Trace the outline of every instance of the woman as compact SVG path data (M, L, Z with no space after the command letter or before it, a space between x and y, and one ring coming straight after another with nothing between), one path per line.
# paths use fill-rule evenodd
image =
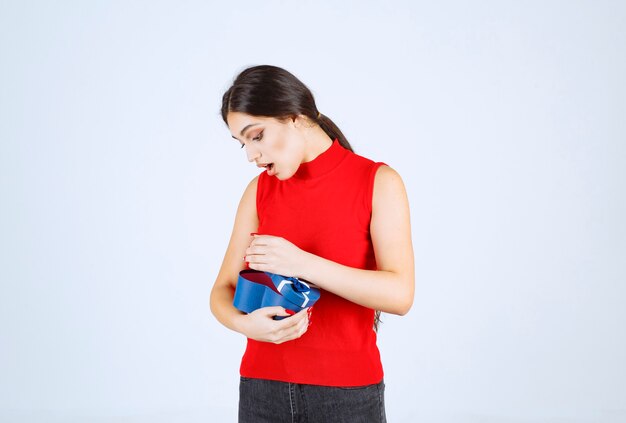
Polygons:
M380 311L404 316L412 306L414 289L414 266L407 195L400 176L390 167L356 155L342 133L330 119L319 112L309 89L291 73L275 66L254 66L241 72L223 96L222 117L233 137L245 151L248 161L265 170L248 184L239 205L231 238L220 270L211 293L211 310L221 323L249 338L240 370L239 422L385 422L383 372L375 332ZM294 314L281 307L264 307L245 315L233 306L233 295L239 272L247 268L306 280L320 288L321 297L313 307Z

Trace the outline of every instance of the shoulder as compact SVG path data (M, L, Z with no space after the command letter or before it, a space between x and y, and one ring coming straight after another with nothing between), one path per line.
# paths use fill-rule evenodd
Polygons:
M388 184L401 183L402 179L397 171L391 167L383 163L377 168L375 178L375 183L380 184Z
M247 193L248 195L251 193L256 193L258 187L259 179L260 175L256 175L248 184L244 192L244 197Z
M257 189L259 178L264 174L261 174L256 176L249 182L247 187L246 190L255 190Z
M241 201L241 205L251 204L255 204L256 200L258 184L259 176L256 176L249 182L243 194Z
M385 164L382 164L376 171L374 180L373 195L374 207L377 202L385 202L390 201L396 204L398 200L402 200L406 198L406 190L402 179L400 175L396 170Z

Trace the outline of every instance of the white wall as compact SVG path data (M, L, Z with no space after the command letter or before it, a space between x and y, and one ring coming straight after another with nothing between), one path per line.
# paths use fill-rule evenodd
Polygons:
M417 269L415 304L407 317L385 316L380 336L387 387L387 413L390 422L626 422L626 287L626 188L626 7L619 1L464 2L276 1L258 2L40 2L5 1L0 4L0 420L10 422L180 422L235 421L239 362L245 340L216 323L208 308L208 294L222 259L241 192L258 170L249 165L219 118L220 97L238 71L252 64L274 64L290 70L314 90L319 108L342 128L360 154L389 164L402 174L410 196Z

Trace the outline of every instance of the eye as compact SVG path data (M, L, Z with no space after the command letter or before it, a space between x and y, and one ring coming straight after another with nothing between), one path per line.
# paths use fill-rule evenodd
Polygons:
M255 141L260 141L263 137L263 131L261 131L256 137L252 138L254 142Z

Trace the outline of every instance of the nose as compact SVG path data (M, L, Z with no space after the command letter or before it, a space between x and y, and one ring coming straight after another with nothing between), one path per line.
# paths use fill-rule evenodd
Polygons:
M259 158L261 155L260 151L256 148L252 146L251 147L251 143L247 143L246 142L245 147L247 158L249 162L252 162Z

